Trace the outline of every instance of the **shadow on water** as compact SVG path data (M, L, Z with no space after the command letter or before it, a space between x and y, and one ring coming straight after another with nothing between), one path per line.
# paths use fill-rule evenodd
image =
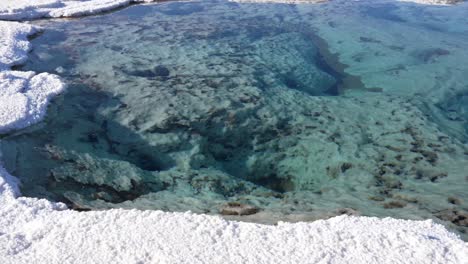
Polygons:
M378 19L388 20L392 22L404 23L407 21L394 13L395 10L398 10L398 6L394 4L379 4L375 6L366 6L363 11L363 15L371 16L372 17Z
M177 3L170 3L157 10L157 11L162 13L166 15L177 16L182 16L189 15L195 13L204 11L204 7L203 6L196 3L184 2L179 2Z
M126 107L118 99L96 87L80 84L73 84L68 87L68 92L61 96L51 105L46 118L42 123L31 127L22 132L6 136L2 141L0 146L6 157L6 166L9 171L20 179L22 183L22 191L24 195L51 199L64 202L76 209L81 208L66 198L66 192L76 192L90 200L101 199L113 203L118 203L128 200L133 200L147 193L163 190L166 186L158 180L153 172L159 172L169 169L174 166L174 161L167 155L161 152L132 130L121 125L110 117L99 114L99 108L106 107L121 109ZM130 187L126 188L115 187L112 183L102 182L97 178L120 173L129 173L142 174L132 178L132 175L121 175L130 179ZM83 179L80 174L96 173L96 180ZM119 171L119 164L133 169ZM13 155L20 152L23 156L13 157ZM104 170L97 170L99 166L104 166ZM118 168L113 171L112 166Z
M340 63L339 55L330 51L328 43L323 39L315 33L313 34L307 34L318 49L317 55L315 58L317 66L322 70L327 73L334 77L337 81L327 92L328 94L336 96L343 94L344 90L355 89L367 89L366 85L362 82L361 77L347 73L346 71L347 65L341 62Z
M384 89L377 87L367 87L362 81L360 76L354 75L345 71L349 66L341 62L340 58L338 53L333 53L330 49L329 44L323 38L318 35L317 31L303 26L297 27L297 25L285 25L285 30L288 30L302 34L317 48L317 52L314 58L315 64L319 69L333 77L337 82L326 91L326 95L337 96L343 94L346 90L357 89L363 89L372 92L380 92Z

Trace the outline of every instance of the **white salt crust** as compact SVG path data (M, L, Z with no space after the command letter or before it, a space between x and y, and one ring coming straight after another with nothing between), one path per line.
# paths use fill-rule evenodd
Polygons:
M14 129L19 129L24 128L41 120L45 114L46 108L49 101L53 96L63 91L64 85L57 76L48 73L36 74L32 72L9 71L9 67L24 62L30 49L30 45L26 36L36 33L38 29L29 25L13 22L6 22L0 21L0 34L2 37L0 43L0 133L8 132Z
M19 20L40 18L47 17L70 17L94 14L125 6L134 3L154 2L157 0L5 0L0 2L0 19L7 20ZM307 3L314 3L325 2L329 0L229 0L235 2L242 2L259 3L263 2L274 3L286 3L290 4ZM442 5L453 4L464 0L399 0L404 1L415 2L421 4Z
M0 263L312 263L468 263L468 245L442 226L431 221L414 221L383 218L342 216L310 223L279 223L273 226L227 221L215 216L199 215L188 213L166 213L159 211L112 210L81 213L69 210L62 204L52 203L42 199L19 197L18 180L9 174L0 165ZM11 71L9 67L24 62L30 47L26 37L35 33L38 29L26 24L0 21L0 124L0 133L22 128L37 122L43 118L49 100L64 89L64 85L57 76L45 73ZM119 0L65 1L51 0L17 0L0 2L0 18L14 20L48 17L74 16L97 13L137 1Z
M465 0L398 0L401 1L408 2L412 2L420 4L433 5L450 5L460 3L464 1Z
M73 17L94 14L114 9L120 7L126 6L133 3L153 2L156 0L14 0L0 1L0 19L7 20L21 20L48 17Z
M229 1L241 3L275 3L296 4L314 4L323 2L327 2L329 0L229 0ZM431 5L449 5L459 3L465 1L463 0L399 0L397 1L408 2L412 2L420 4ZM360 1L358 0L353 0L356 1Z

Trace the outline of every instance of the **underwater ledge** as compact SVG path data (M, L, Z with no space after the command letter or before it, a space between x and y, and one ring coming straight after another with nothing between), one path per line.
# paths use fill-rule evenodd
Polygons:
M17 180L5 171L0 168L0 213L0 241L5 241L0 249L1 258L8 263L29 263L33 260L38 262L59 263L66 261L108 261L127 262L202 263L206 262L217 263L257 263L261 261L293 263L319 262L325 259L331 262L356 261L403 261L427 262L427 255L431 255L431 263L460 263L467 256L467 245L443 227L430 221L416 221L343 216L307 223L289 224L280 222L276 227L226 221L217 217L184 213L165 213L158 211L116 210L80 213L67 210L63 205L33 198L20 197ZM23 44L14 53L24 60L26 55ZM345 254L350 248L354 248L357 254ZM293 241L291 247L283 245L285 240ZM4 24L10 29L20 25ZM128 241L132 241L136 247L129 247ZM214 250L206 250L207 245L211 245ZM266 254L251 254L252 250ZM104 252L113 252L112 258ZM4 67L11 67L18 60ZM293 249L297 254L289 253ZM410 257L416 255L422 258ZM43 254L44 250L50 254Z

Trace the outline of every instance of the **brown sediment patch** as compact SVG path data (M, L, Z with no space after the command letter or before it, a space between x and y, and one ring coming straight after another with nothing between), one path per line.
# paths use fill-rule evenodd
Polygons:
M221 215L236 215L240 216L247 215L251 215L256 213L260 210L259 209L253 206L236 202L228 202L228 203L222 206L220 210Z
M435 213L435 216L442 220L447 221L449 221L458 226L463 227L468 227L468 212L463 210L451 209L447 209Z
M382 206L386 209L402 208L406 206L406 203L401 201L391 201L387 203L382 204L384 205Z

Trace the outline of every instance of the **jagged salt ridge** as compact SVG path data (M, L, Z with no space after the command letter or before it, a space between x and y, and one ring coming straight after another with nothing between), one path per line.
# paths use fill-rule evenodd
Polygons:
M27 40L27 36L36 33L38 29L29 25L18 23L6 22L0 21L0 33L2 37L0 40L0 71L3 71L16 64L19 64L25 61L28 53L31 47L29 41Z
M25 60L30 49L30 44L27 40L27 36L37 32L38 29L29 25L18 23L0 22L0 34L2 38L0 41L0 87L0 133L8 132L14 129L20 129L40 121L43 117L49 101L53 96L63 91L64 85L56 75L46 73L38 74L31 72L9 71L8 68Z
M348 262L371 263L462 263L468 259L468 246L455 235L449 232L442 226L429 221L413 221L344 216L308 223L282 223L272 226L226 221L218 217L185 213L165 213L158 211L114 210L84 213L68 210L63 205L33 198L19 197L18 181L0 166L0 263L216 263L311 263L322 262L339 263ZM1 47L0 45L0 130L4 131L21 128L38 121L44 116L48 99L63 90L63 85L55 75L7 70L12 66L24 61L30 48L27 37L38 30L29 25L0 21ZM33 1L18 1L18 16L25 18L38 17L38 9L56 6L59 1L36 1L38 8L28 5ZM87 4L81 9L74 9L73 14L84 14L90 10ZM92 1L83 1L88 4Z
M451 5L463 2L465 0L400 0L398 1L408 2L412 2L420 4L433 5Z
M329 0L229 0L229 1L241 3L276 3L297 4L314 4L323 2L327 2ZM417 4L436 5L450 5L459 3L465 1L463 0L397 0L399 1L410 2L419 3Z
M70 17L94 14L129 5L133 3L139 3L154 2L158 0L17 0L13 1L4 1L0 2L0 19L5 20L25 20L49 17ZM265 3L284 3L293 4L325 2L329 0L229 0L234 2ZM464 0L399 0L423 4L444 5L457 3Z
M232 2L245 3L276 3L295 4L314 4L319 3L326 2L329 0L228 0Z
M4 235L0 236L0 258L4 263L202 263L378 263L462 263L466 258L466 246L452 234L447 232L443 227L430 221L407 221L388 218L382 219L375 218L342 216L310 223L280 223L276 226L271 226L227 221L218 217L185 213L166 213L159 211L113 210L82 213L64 210L42 200L37 200L21 198L7 205L8 211L4 210L0 219L0 230ZM16 219L13 223L7 219Z
M129 5L135 3L153 2L156 0L77 0L73 1L67 0L16 0L14 2L6 1L7 2L2 1L0 4L0 19L7 20L19 20L43 18L56 17L73 17L94 14Z

